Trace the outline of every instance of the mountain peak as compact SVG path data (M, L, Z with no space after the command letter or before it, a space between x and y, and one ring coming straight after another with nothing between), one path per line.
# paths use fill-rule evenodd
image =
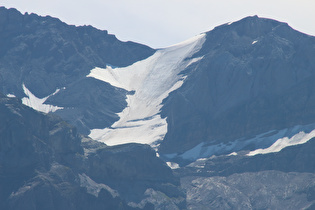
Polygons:
M235 22L231 22L221 25L217 27L213 30L210 31L206 34L217 33L235 33L235 31L238 36L247 36L253 38L254 38L267 34L271 32L280 26L285 26L286 29L290 29L293 30L287 23L281 22L271 19L258 17L257 15L254 16L249 16Z
M194 147L198 148L198 143L204 142L214 145L218 142L224 142L233 141L240 138L246 138L272 130L278 130L304 123L308 124L313 123L310 119L311 107L307 112L302 100L303 94L309 104L313 103L305 90L312 89L313 85L310 75L314 75L314 68L315 64L313 60L315 39L291 28L288 24L270 19L251 16L232 23L225 24L217 27L213 30L206 33L206 39L201 49L192 58L202 58L187 78L182 87L172 93L165 103L162 109L163 116L167 116L169 124L168 131L160 147L160 153L172 154L176 152L181 153ZM290 97L294 98L301 97L297 100L288 101ZM299 88L304 89L301 93ZM290 109L296 111L291 113Z

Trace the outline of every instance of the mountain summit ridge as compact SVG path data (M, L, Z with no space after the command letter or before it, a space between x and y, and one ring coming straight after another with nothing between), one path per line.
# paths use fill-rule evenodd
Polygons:
M188 142L194 142L194 146L203 141L211 144L232 141L244 137L249 137L275 129L281 129L300 124L304 125L313 123L312 117L307 115L293 116L295 112L289 111L291 109L304 109L304 107L297 108L300 100L292 101L293 97L303 97L307 93L296 92L308 88L308 95L313 88L311 80L314 75L314 55L315 37L299 33L284 23L269 19L254 17L249 17L236 22L220 26L206 33L206 39L200 51L192 57L204 57L196 63L197 67L188 76L184 84L167 98L162 109L162 116L167 118L169 125L167 134L161 145L161 152L174 153L170 148L177 148L177 152L182 153L193 146ZM270 125L262 123L262 117L267 117L266 113L270 113ZM239 33L244 27L251 29L248 37L246 33ZM312 106L308 105L310 114L313 113ZM280 105L282 99L286 104ZM259 22L259 27L253 24ZM266 25L266 30L261 25ZM169 142L175 142L171 146ZM287 119L280 124L281 120ZM271 125L277 123L276 127ZM311 99L310 103L314 103Z

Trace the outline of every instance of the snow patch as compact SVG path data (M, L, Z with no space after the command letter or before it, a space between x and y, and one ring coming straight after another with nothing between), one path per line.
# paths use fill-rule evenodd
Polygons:
M252 42L252 46L253 45L259 41L256 40Z
M99 193L102 189L104 189L111 193L112 197L114 198L120 195L118 193L117 191L112 189L108 186L104 184L99 184L94 181L89 177L86 174L82 173L84 174L79 174L80 184L81 187L85 187L86 188L88 193L93 195L96 197L98 197Z
M205 167L207 160L211 159L209 158L201 158L195 161L196 162L191 163L188 165L186 166L188 167L201 168L199 169L205 168Z
M178 166L180 165L174 162L166 162L167 165L172 169L176 169L181 168Z
M238 152L243 150L248 147L255 148L255 149L246 155L251 156L258 154L264 154L281 151L283 148L294 145L301 144L305 143L312 138L315 137L315 124L308 125L298 125L293 127L280 130L273 130L258 135L252 138L246 139L242 138L237 140L226 143L222 143L213 145L207 145L204 141L193 148L187 151L182 154L163 154L163 158L172 159L178 157L182 158L182 159L194 161L200 158L206 158L210 157L214 155L238 155L237 151Z
M315 130L314 130L309 133L304 133L306 132L302 131L290 138L286 137L278 139L276 142L269 147L264 149L259 149L252 151L247 154L247 156L253 156L258 154L262 154L273 153L278 152L287 147L295 145L303 144L307 142L311 139L315 137Z
M203 59L205 57L203 56L200 57L191 59L190 61L186 66L186 68L194 63L195 63Z
M58 89L53 93L46 97L42 98L43 99L38 98L28 90L24 84L22 86L25 94L26 94L27 97L22 98L22 102L23 104L32 108L35 110L40 111L45 113L54 112L60 109L63 109L63 107L53 106L54 105L44 104L44 102L51 96L56 94L61 90L59 89Z
M201 155L200 157L201 151L204 145L204 142L203 142L199 144L193 148L187 151L181 155L179 156L182 157L183 159L194 160L195 160L201 157Z
M12 94L7 94L7 97L12 98L16 98L16 96Z
M149 144L153 147L156 148L167 132L167 125L166 118L162 119L160 115L160 111L162 107L161 103L170 93L182 86L186 77L180 74L186 67L203 58L197 58L189 59L193 54L200 50L205 40L205 33L191 39L176 45L166 48L158 50L154 55L144 60L135 63L130 66L122 68L115 68L107 65L106 69L98 68L93 68L87 77L92 77L110 84L115 87L122 88L129 91L134 91L134 95L127 95L127 106L119 115L120 119L113 124L110 128L100 129L93 129L89 136L94 139L105 143L110 146L115 145L128 143L132 142L145 144Z
M11 193L9 198L12 198L16 196L20 196L35 188L35 187L39 185L39 182L31 182L33 183L28 183L17 190L17 192L13 192Z

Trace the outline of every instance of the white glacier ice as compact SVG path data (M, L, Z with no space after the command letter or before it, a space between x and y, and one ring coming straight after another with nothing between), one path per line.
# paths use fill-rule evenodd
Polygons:
M164 154L165 157L171 159L177 157L177 156L187 160L196 160L199 158L207 158L213 155L226 155L230 156L234 155L238 155L237 151L238 152L249 146L253 146L258 149L251 151L246 155L251 156L259 154L265 154L269 153L278 152L287 147L291 146L305 143L315 136L315 124L308 125L298 125L293 127L280 130L274 130L260 134L252 138L246 139L239 139L227 143L223 143L212 145L208 145L204 142L197 145L193 148L179 155L175 154Z
M247 156L253 156L259 154L265 154L278 152L285 148L289 146L297 145L306 143L306 142L315 137L315 130L313 130L309 133L305 133L304 131L301 131L293 136L289 138L290 137L284 137L279 139L273 144L269 147L264 149L259 149L252 151L247 154Z
M154 147L157 146L159 140L163 139L167 131L167 124L166 119L162 119L160 115L161 103L167 97L169 93L181 87L186 77L180 74L185 68L193 63L198 61L203 58L190 58L194 53L200 50L205 39L205 34L201 34L182 43L158 50L154 55L144 60L135 63L130 66L122 68L113 68L109 66L105 69L98 68L94 68L87 77L92 77L111 84L113 86L121 88L130 91L134 91L134 95L127 95L127 106L119 115L120 119L109 128L101 129L95 129L91 130L90 137L96 140L102 141L108 145L115 145L133 142L149 144Z
M59 89L58 89L53 93L46 97L39 99L41 98L38 98L28 90L24 84L22 86L25 94L26 94L27 97L22 98L22 102L23 104L32 108L38 111L44 112L45 113L54 112L58 110L59 109L63 109L63 107L53 106L54 105L44 104L44 102L51 96L56 94L61 90Z

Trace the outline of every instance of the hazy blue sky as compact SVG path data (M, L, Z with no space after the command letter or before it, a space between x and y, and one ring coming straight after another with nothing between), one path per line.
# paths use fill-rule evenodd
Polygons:
M156 48L163 47L177 43L200 33L211 30L216 26L228 22L238 20L246 16L253 15L270 18L289 23L289 25L298 30L308 34L315 35L315 0L206 0L48 0L1 0L0 5L3 6L16 8L22 12L36 13L42 15L48 15L59 18L66 23L78 25L92 25L98 28L107 30L111 33L116 35L119 39L124 41L129 40L139 42Z

